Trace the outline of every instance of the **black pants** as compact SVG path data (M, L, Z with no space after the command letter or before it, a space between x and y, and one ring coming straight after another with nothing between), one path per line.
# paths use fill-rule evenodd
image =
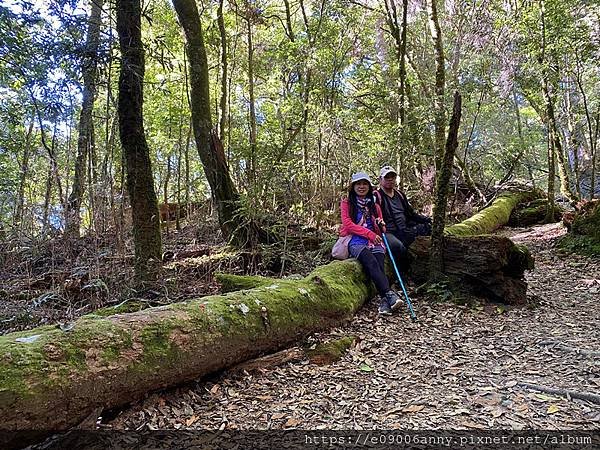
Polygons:
M384 271L384 253L374 253L368 248L364 248L357 258L362 265L364 270L375 285L379 295L383 296L390 288L389 282Z
M407 262L408 254L407 248L397 235L390 232L387 232L386 236L389 246L397 265L399 265L399 269L400 271L400 266L404 266Z

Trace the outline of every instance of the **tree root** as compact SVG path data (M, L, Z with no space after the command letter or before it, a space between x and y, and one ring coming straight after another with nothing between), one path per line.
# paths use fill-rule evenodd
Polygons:
M575 391L571 390L554 388L546 386L528 383L526 382L519 382L518 386L528 389L561 396L574 399L578 399L588 401L596 404L600 404L600 395L592 393L586 392Z

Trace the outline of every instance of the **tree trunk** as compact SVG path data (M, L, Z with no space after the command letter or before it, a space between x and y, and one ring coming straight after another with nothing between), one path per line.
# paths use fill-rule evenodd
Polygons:
M152 261L159 261L161 254L161 241L158 205L154 184L148 146L146 141L143 123L143 100L144 56L141 37L141 9L140 0L117 0L117 27L122 58L119 85L118 111L120 136L127 173L127 187L131 204L135 253L135 266L138 279L143 280L152 278L154 270Z
M27 132L23 146L23 156L22 161L20 164L20 176L19 185L14 212L13 225L16 228L23 227L24 200L26 183L29 172L29 165L30 155L32 148L32 142L34 119L32 118Z
M546 104L546 113L548 130L551 143L551 148L554 154L553 157L555 159L559 174L561 193L572 202L576 202L578 199L571 189L569 175L567 170L561 141L556 121L554 109L554 101L549 91L547 76L544 80L543 91L544 97Z
M445 62L442 37L437 10L436 0L428 0L429 14L429 24L431 34L434 44L436 68L435 75L435 92L434 101L435 117L434 121L435 133L435 163L436 169L440 169L444 152L445 130L446 115L445 114Z
M373 292L359 264L352 259L319 267L303 280L273 280L269 286L222 296L203 297L197 300L126 314L103 317L92 315L85 316L76 321L71 331L66 332L57 327L44 327L0 337L0 352L10 357L0 358L0 413L3 430L64 430L77 424L99 408L112 408L141 398L146 392L189 381L258 356L262 353L276 351L311 333L329 328L349 318Z
M82 101L82 109L80 114L78 130L77 153L72 191L67 200L65 216L65 238L78 238L80 231L80 210L82 199L85 189L85 175L87 163L87 156L90 150L93 121L92 113L97 90L96 85L98 57L97 53L99 46L102 8L104 0L91 0L91 8L88 26L84 57L82 61L83 84Z
M252 24L250 16L246 17L247 27L248 55L248 82L249 104L249 138L250 154L248 168L248 176L249 186L252 187L256 180L257 162L256 164L257 152L257 124L255 107L254 82L254 52L252 30ZM246 14L250 14L249 10Z
M433 223L431 239L430 270L430 279L433 281L439 279L444 271L443 262L444 236L443 232L445 224L445 220L448 191L454 158L458 144L458 131L460 127L462 99L460 94L457 90L454 95L454 100L453 111L449 127L449 131L442 162L437 174L435 196L435 202L433 210Z
M567 154L568 156L570 149L573 153L573 174L574 178L575 192L578 198L582 198L580 179L579 150L579 141L576 136L576 129L574 121L572 106L572 91L571 87L572 83L568 77L566 85L568 86L564 95L567 123L566 146Z
M226 143L225 134L227 119L227 105L228 91L227 87L228 79L227 43L227 38L223 14L223 4L224 0L220 0L217 12L217 19L219 30L220 40L221 48L220 46L221 72L221 87L219 107L219 137L222 143Z
M591 180L590 185L589 199L593 199L595 192L595 182L596 160L596 155L598 131L598 120L600 117L600 104L598 107L598 113L596 123L596 129L595 134L592 129L593 126L586 93L583 87L581 76L580 64L578 60L576 79L577 84L582 96L588 131L589 141L589 146L591 154L592 164Z
M231 179L222 143L213 131L210 106L208 66L199 13L194 0L174 0L173 4L179 20L186 37L186 51L189 63L190 99L194 135L199 155L202 162L206 177L211 189L213 201L216 206L221 230L225 239L238 246L244 246L247 242L247 231L241 226L236 227L234 221L239 209L239 195Z

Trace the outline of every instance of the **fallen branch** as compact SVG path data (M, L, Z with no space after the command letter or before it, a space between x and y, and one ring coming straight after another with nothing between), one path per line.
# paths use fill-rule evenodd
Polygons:
M600 404L600 395L592 393L576 391L564 389L554 388L541 385L534 384L526 382L519 382L518 385L524 388L537 391L560 396L568 398L578 399L588 401L596 404Z
M268 369L280 366L288 362L300 361L306 357L305 351L297 347L283 350L275 353L251 360L235 366L227 371L231 373L242 372L251 372Z
M543 341L537 344L543 346L551 346L555 347L564 351L576 353L585 356L600 357L600 351L588 350L575 347L569 346L557 341L547 340L549 341Z

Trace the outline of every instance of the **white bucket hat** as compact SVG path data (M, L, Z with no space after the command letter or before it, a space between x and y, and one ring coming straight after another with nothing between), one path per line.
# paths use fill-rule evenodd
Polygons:
M357 182L357 181L364 180L368 181L371 186L373 184L368 174L364 172L357 172L352 175L351 180L351 184L353 184Z

